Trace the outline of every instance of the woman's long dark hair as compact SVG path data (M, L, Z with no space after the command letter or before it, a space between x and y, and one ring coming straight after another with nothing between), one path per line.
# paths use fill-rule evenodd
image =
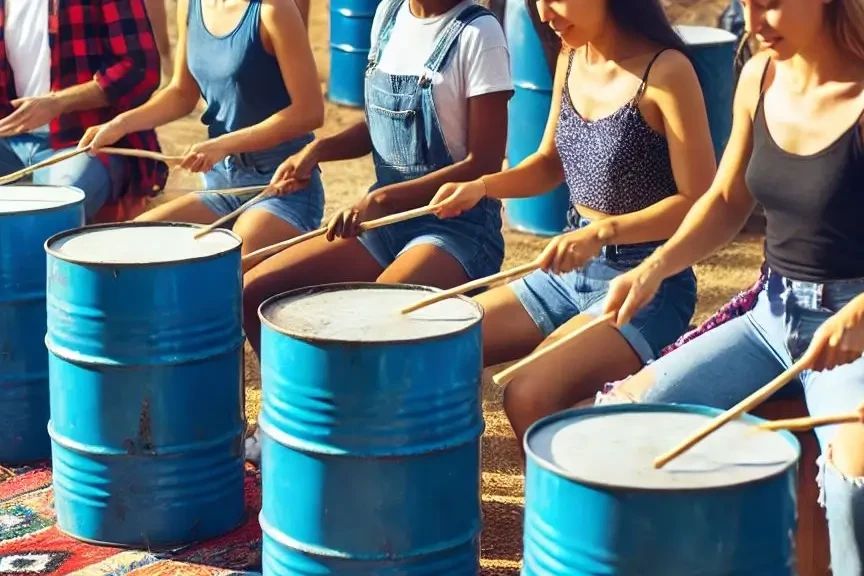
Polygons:
M688 54L687 46L671 25L659 0L609 0L609 8L611 16L622 30L627 33L640 36L665 48L672 48ZM535 28L543 44L550 69L554 74L557 57L562 47L561 40L549 27L540 20L535 0L526 0L529 13Z

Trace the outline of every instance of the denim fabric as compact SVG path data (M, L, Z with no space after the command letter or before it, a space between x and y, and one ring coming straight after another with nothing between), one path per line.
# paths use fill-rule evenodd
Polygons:
M373 145L373 157L376 173L376 182L370 190L418 178L452 164L433 101L432 84L427 77L388 75L377 68L378 53L373 51L370 56L365 85L366 119ZM469 278L477 278L498 272L503 261L504 250L500 201L485 198L471 210L457 217L443 220L433 216L426 216L366 232L360 236L360 241L381 266L386 268L401 254L418 245L433 245L445 251L460 263ZM427 73L433 74L444 68L465 25L489 11L477 5L468 7L444 30L426 64ZM387 5L378 50L384 50L395 19L395 13L404 0L393 0Z
M768 278L753 310L696 338L649 366L656 382L643 398L644 402L703 404L723 409L731 407L774 378L803 355L819 325L864 290L864 279L819 283L792 281L769 270ZM834 576L859 576L864 573L861 552L864 548L864 479L846 479L821 456L818 463L820 469L821 501L825 504L830 533L832 567ZM864 359L828 371L820 372L804 371L799 379L777 393L778 397L804 394L810 414L817 417L854 410L864 399ZM835 436L837 425L815 428L823 454Z
M611 281L622 273L635 267L651 254L662 243L647 243L632 245L610 245L603 248L600 254L582 268L560 275L538 270L508 284L545 337L578 314L601 315L604 302ZM632 321L619 330L643 362L647 363L658 357L661 350L686 331L695 309L697 287L695 276L690 268L663 282L655 298L640 311ZM589 223L587 219L574 217L571 209L571 227L582 227Z
M120 198L125 178L124 164L121 158L114 156L107 157L107 165L101 160L87 154L82 154L32 173L31 179L34 184L76 187L85 193L85 218L89 222L106 202ZM0 138L0 175L7 175L72 149L54 150L50 147L47 131L10 137Z
M265 151L229 156L204 175L205 188L214 192L200 192L198 196L209 209L219 216L226 215L240 207L259 193L253 193L239 196L235 195L220 194L215 190L268 184L280 163L290 156L298 152L311 141L311 137L305 137ZM278 196L270 196L249 207L246 211L262 210L274 215L303 233L319 227L323 216L324 202L324 193L319 171L316 167L307 187L294 193ZM234 222L228 222L225 227L230 228Z

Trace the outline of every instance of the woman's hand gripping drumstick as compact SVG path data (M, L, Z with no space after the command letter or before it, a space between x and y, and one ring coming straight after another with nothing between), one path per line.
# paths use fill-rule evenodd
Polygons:
M7 175L0 177L0 185L10 184L19 180L38 170L74 157L89 151L90 146L82 148L78 148L62 153L53 156L47 159Z
M243 269L247 270L262 261L284 250L316 237L325 235L328 228L325 226L307 233L267 247L252 252L243 257ZM397 223L433 213L438 206L429 205L362 223L360 226L361 232Z
M550 345L539 350L493 376L493 381L500 386L509 383L517 373L536 361L555 350L565 345L589 330L603 324L615 322L615 313L606 313L579 327L573 331L565 335Z
M761 430L779 430L802 431L809 430L816 427L835 424L854 423L864 423L864 402L858 406L857 412L816 417L807 417L787 419L772 421L761 424L757 428Z

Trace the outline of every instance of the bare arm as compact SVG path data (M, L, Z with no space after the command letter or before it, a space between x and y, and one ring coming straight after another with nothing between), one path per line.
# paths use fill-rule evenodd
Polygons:
M668 277L693 265L732 240L742 228L753 209L755 202L746 185L745 174L752 152L752 124L760 90L760 82L768 57L763 54L755 56L747 63L742 71L735 97L732 130L716 176L708 191L694 204L673 236L649 258L650 264L657 266L662 277Z
M261 11L262 24L267 37L272 43L274 52L279 64L284 84L291 97L291 105L253 126L217 138L229 153L249 152L267 149L311 132L321 127L324 119L324 104L315 62L301 15L294 0L263 0Z
M465 159L419 178L382 188L373 193L373 200L385 207L389 211L404 211L427 204L442 185L448 182L471 180L500 170L504 157L507 135L507 104L512 93L511 91L486 94L470 98L468 102L468 152Z
M563 87L566 83L569 55L565 50L559 54L553 85L552 99L544 135L538 150L526 158L518 165L508 170L483 176L487 195L496 198L522 198L541 195L553 189L563 181L564 176L560 158L554 141L560 108Z
M328 137L317 140L310 145L314 147L314 152L318 162L324 162L348 160L362 157L372 153L372 142L368 127L365 121L360 121L336 134Z
M607 243L628 244L664 240L673 235L690 209L710 186L716 172L716 163L702 91L693 66L684 55L676 51L667 51L660 56L652 69L649 87L645 94L655 99L662 116L672 169L677 188L676 194L642 210L596 221L594 226L603 230L601 235Z

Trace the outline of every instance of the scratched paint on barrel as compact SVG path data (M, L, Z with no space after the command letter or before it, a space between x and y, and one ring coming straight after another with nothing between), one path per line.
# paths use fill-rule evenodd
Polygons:
M48 355L44 342L46 327L45 295L46 277L44 242L56 233L84 225L83 192L75 188L29 185L0 187L0 463L16 464L45 459L50 456L50 441L47 430L49 414L48 387Z
M50 352L52 466L58 527L76 538L115 545L161 548L217 537L236 527L244 519L242 439L245 431L241 313L242 279L240 265L240 237L220 229L195 242L196 226L158 223L90 226L53 237L48 242L49 287L47 344Z
M367 284L341 284L301 290L274 297L262 305L262 410L259 420L262 437L262 491L263 571L266 576L311 576L321 574L345 576L476 576L479 568L480 494L480 436L484 428L480 400L482 310L467 298L453 298L409 316L398 310L435 292L420 287ZM330 319L343 319L337 326Z
M526 472L523 576L585 576L590 575L635 576L644 574L726 576L791 576L794 572L795 552L797 464L801 448L791 433L757 432L752 425L759 420L749 416L726 426L660 470L652 468L653 460L721 412L707 407L627 404L566 411L537 422L526 434Z

